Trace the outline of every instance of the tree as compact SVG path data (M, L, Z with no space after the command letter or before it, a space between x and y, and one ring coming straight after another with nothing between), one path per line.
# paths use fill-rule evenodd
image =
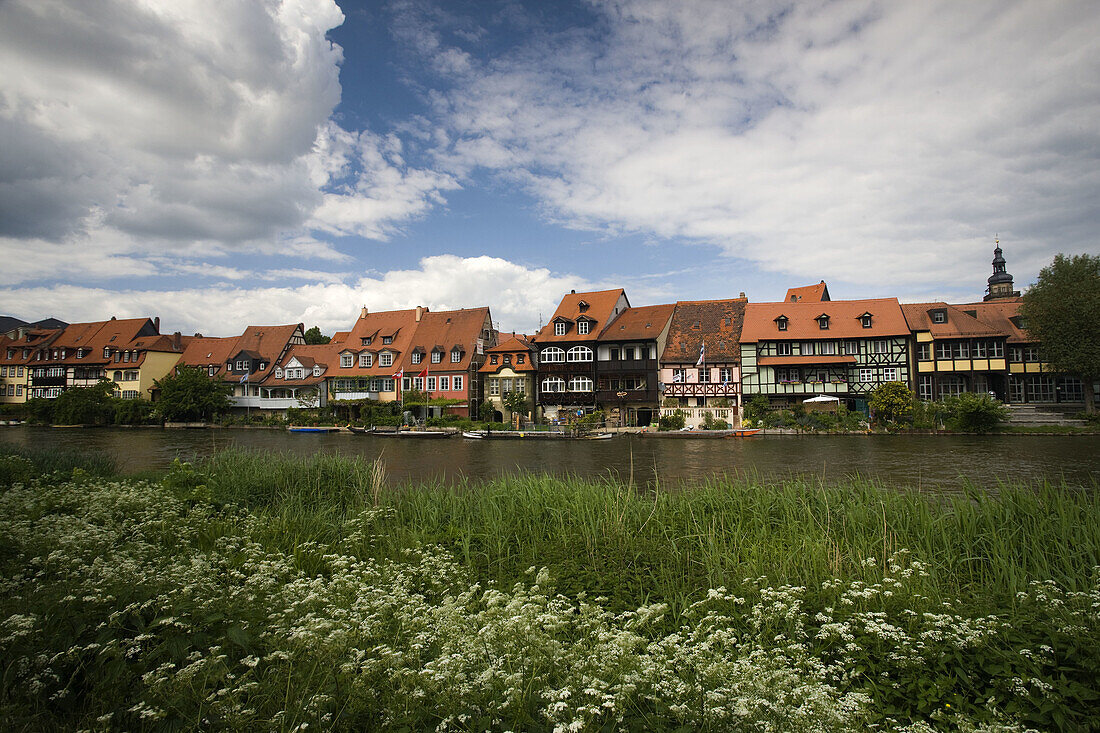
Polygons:
M330 343L331 338L322 334L318 326L314 326L304 332L304 337L305 343L309 345L321 345Z
M53 421L58 424L105 424L113 421L114 411L112 401L114 390L113 382L103 380L95 385L88 387L74 387L63 392L55 399Z
M512 414L519 413L524 415L529 412L529 404L525 394L515 391L507 391L502 396L502 402L505 408Z
M896 422L907 416L912 412L913 402L913 392L902 382L888 382L877 387L873 391L869 405L877 421L882 422Z
M233 389L230 384L210 377L203 368L182 366L177 369L176 374L170 374L154 383L159 392L157 408L166 421L193 421L213 417L216 413L228 409L230 405L229 397Z
M1068 257L1059 253L1051 264L1040 272L1037 282L1028 289L1022 300L1021 313L1024 329L1040 343L1040 355L1053 371L1080 377L1083 382L1086 412L1096 415L1096 407L1092 384L1100 378L1100 288L1100 256L1082 255Z

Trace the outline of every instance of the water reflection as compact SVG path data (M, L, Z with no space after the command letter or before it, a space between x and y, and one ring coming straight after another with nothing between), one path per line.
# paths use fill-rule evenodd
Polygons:
M1100 478L1100 436L766 436L745 440L679 440L623 436L610 441L470 441L459 437L435 441L389 439L347 434L297 434L267 430L59 429L11 426L0 428L1 442L68 447L102 451L114 457L125 472L167 468L174 458L193 459L233 446L306 455L318 451L360 455L372 459L382 454L392 481L400 482L481 480L522 472L633 479L637 485L671 487L724 474L754 475L771 480L804 475L834 483L857 475L896 485L932 490L953 490L968 482L978 487L994 488L998 482L1066 481L1070 485L1096 487Z

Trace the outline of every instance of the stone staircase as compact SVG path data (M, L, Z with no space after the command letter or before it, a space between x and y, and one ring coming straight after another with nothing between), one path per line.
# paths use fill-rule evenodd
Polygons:
M1083 421L1072 419L1071 416L1084 410L1081 405L1024 404L1022 405L1008 405L1009 411L1008 423L1011 425L1026 426L1063 425L1070 426L1083 427L1087 424Z

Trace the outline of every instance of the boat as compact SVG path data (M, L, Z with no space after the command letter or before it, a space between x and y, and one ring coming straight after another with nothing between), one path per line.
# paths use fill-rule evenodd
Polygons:
M339 431L340 428L333 426L289 426L287 431L297 433L326 433Z
M480 440L484 439L505 440L604 440L614 437L614 433L604 433L574 436L558 432L532 431L462 431L462 438Z
M753 436L761 432L761 429L740 428L731 430L728 434L723 437L727 438L740 438Z
M447 438L452 436L456 433L454 432L419 430L403 430L399 431L379 431L370 433L376 436L381 437L411 438L434 439Z
M610 439L614 437L614 433L601 433L593 435L582 436L578 439L589 440L606 440Z
M461 435L463 438L472 439L483 439L487 436L484 433L476 431L462 431Z

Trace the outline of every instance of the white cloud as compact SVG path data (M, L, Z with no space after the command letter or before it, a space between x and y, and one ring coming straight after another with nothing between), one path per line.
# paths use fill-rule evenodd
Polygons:
M79 249L99 234L142 241L144 251L158 250L167 258L196 247L210 252L271 251L297 256L336 259L345 257L312 237L309 229L383 239L404 221L441 202L440 192L456 187L451 177L404 165L396 137L344 132L329 120L341 94L338 74L343 52L325 36L344 19L334 0L107 0L91 3L74 0L10 0L0 4L0 187L0 238ZM318 161L331 138L343 141L337 167L326 170ZM109 255L86 272L110 269ZM116 270L131 275L137 267Z
M447 121L453 143L442 158L456 170L488 167L525 186L546 208L546 217L573 227L680 237L718 245L726 253L799 278L891 283L897 288L960 285L987 269L994 234L1000 233L1013 267L1034 272L1057 251L1095 250L1100 209L1100 93L1100 6L1084 0L1055 3L956 2L892 3L869 0L785 4L626 0L592 6L605 23L533 40L502 57L455 67L437 59L434 68L451 71L452 90L438 96L437 112ZM432 50L440 35L421 31L421 50Z
M416 269L400 270L347 282L327 282L313 273L283 273L289 277L299 275L307 284L257 288L235 287L192 288L173 290L113 290L71 285L0 290L0 310L32 321L50 315L74 322L116 317L161 317L162 331L200 332L211 337L238 334L249 324L304 323L308 326L318 325L327 333L350 328L363 304L374 311L425 306L435 311L488 305L501 329L534 332L540 311L545 321L553 313L562 295L572 289L590 289L593 285L580 277L561 275L492 257L461 258L450 254L423 258ZM49 313L27 312L28 304L48 304Z

